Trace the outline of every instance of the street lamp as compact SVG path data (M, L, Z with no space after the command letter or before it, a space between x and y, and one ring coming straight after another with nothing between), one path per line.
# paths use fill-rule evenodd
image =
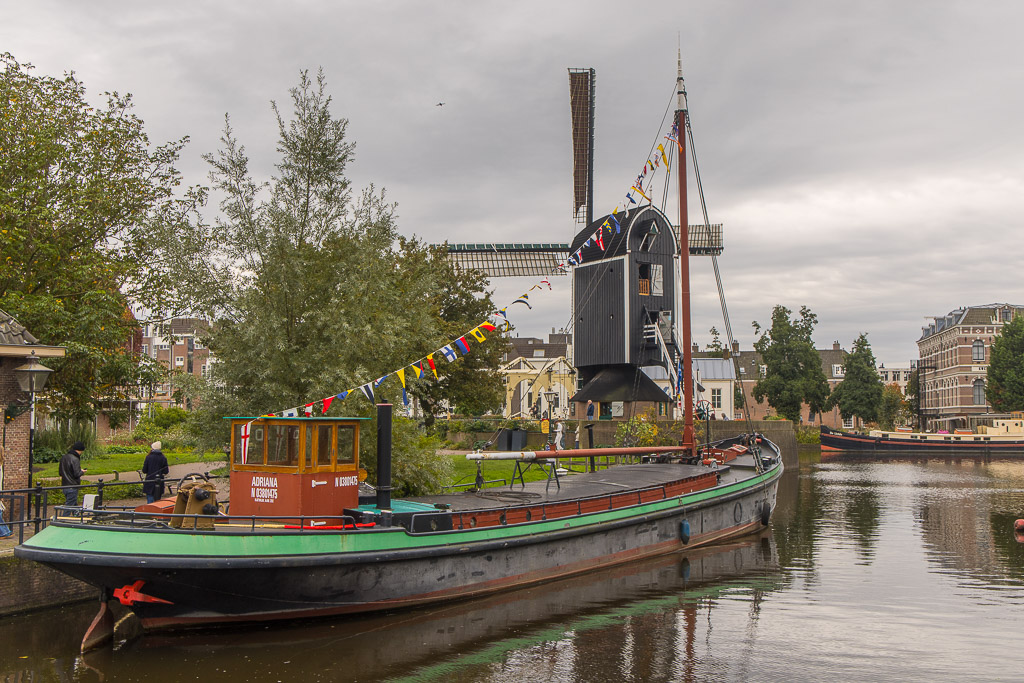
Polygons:
M22 391L29 393L30 397L30 422L28 468L28 487L32 486L32 468L35 421L35 394L43 390L53 370L40 364L33 350L26 363L14 369L13 372Z

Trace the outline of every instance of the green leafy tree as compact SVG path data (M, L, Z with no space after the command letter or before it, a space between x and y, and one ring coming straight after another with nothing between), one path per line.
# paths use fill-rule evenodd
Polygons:
M999 334L993 339L987 377L986 395L989 403L995 411L1004 412L1024 410L1024 316L1015 316L1012 320L1003 325Z
M863 421L874 421L878 419L879 409L882 403L883 384L877 373L875 359L866 335L862 333L854 342L852 352L846 356L844 366L845 370L844 379L832 392L826 406L826 410L838 406L841 416L845 419L856 417Z
M720 338L720 334L716 328L712 327L709 332L712 336L712 341L705 346L705 351L709 353L714 357L722 358L725 354L725 348L722 343Z
M172 272L180 264L178 247L191 241L181 226L190 226L195 207L203 201L202 190L191 190L177 197L180 176L174 165L187 138L152 148L129 95L105 93L105 104L93 107L86 99L85 87L72 73L60 78L36 75L31 65L18 63L11 54L0 55L0 304L45 344L67 346L67 357L46 362L55 371L44 400L58 419L89 420L100 407L113 412L112 420L119 422L138 386L157 381L161 368L138 354L129 343L139 326L129 311L129 304L154 309L177 301Z
M909 407L909 403L905 398L898 384L892 383L883 387L878 416L878 421L881 428L889 431L893 430L897 424L901 424L908 420L911 414Z
M409 393L419 397L428 411L444 400L481 410L499 405L503 387L496 369L507 340L495 332L484 343L467 336L471 352L452 363L435 354L436 379L428 366L424 378L415 378L410 364L476 327L494 310L481 275L452 268L444 250L398 234L395 207L372 186L355 196L345 172L354 155L354 144L346 139L347 120L333 117L322 71L314 81L303 71L298 86L290 90L292 114L288 120L274 103L280 156L273 179L261 185L252 178L245 151L227 121L219 153L207 155L214 189L222 196L220 219L210 226L205 242L217 246L205 257L204 273L211 275L195 283L195 290L205 292L207 313L216 321L207 344L218 359L209 382L198 389L200 401L194 424L205 437L204 443L223 441L227 433L219 417L279 411L356 388L350 398L335 401L328 414L370 414L372 407L357 388L403 368ZM374 388L375 398L401 404L402 389L398 377L390 376Z
M758 338L754 344L766 368L764 377L760 378L753 388L753 397L760 403L766 399L771 407L782 417L792 421L795 425L799 423L802 404L807 403L812 412L817 413L823 410L829 395L829 386L821 366L820 357L813 345L812 334L817 318L806 306L801 307L799 318L790 318L791 310L780 305L773 309L771 327L761 335L761 327L757 322L753 323Z
M907 403L907 407L910 413L914 416L920 415L920 369L916 368L910 372L908 379L906 395Z

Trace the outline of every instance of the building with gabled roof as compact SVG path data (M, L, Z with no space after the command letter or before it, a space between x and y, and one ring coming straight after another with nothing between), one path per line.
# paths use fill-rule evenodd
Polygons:
M1002 303L959 307L942 316L935 316L924 326L918 342L919 360L915 365L919 372L921 427L929 430L963 428L970 428L978 416L991 412L986 395L987 372L991 356L991 343L1000 333L1003 325L1024 312L1024 306Z

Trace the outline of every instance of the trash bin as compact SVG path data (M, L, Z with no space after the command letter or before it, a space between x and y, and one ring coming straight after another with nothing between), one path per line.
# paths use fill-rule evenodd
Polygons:
M516 429L511 431L511 437L509 450L514 451L522 451L526 449L527 437L527 431L525 430Z
M497 436L496 443L496 450L501 451L511 451L511 430L502 427Z

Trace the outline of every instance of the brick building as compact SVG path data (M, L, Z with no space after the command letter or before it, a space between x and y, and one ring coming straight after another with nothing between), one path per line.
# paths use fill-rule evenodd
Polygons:
M3 480L0 484L0 488L7 489L26 488L29 483L29 438L31 422L31 410L26 408L29 404L29 395L21 390L13 370L26 363L28 358L34 356L40 359L64 357L65 348L43 345L19 323L7 313L0 311L0 403L5 411L3 424L5 447L3 470ZM9 421L7 417L16 413L16 417Z
M920 359L917 364L920 374L921 400L921 415L925 429L937 429L970 428L973 418L991 412L986 397L986 383L993 339L999 335L1003 325L1024 312L1024 307L1002 303L957 308L943 316L934 317L930 323L922 328L922 334L917 342Z
M170 406L175 404L175 377L181 374L188 374L200 377L206 377L212 364L217 361L210 353L204 342L204 335L208 334L211 325L206 320L195 318L176 318L165 322L148 324L143 327L141 346L141 353L159 362L172 371L167 381L146 390L140 400L145 404L151 402L159 405Z

